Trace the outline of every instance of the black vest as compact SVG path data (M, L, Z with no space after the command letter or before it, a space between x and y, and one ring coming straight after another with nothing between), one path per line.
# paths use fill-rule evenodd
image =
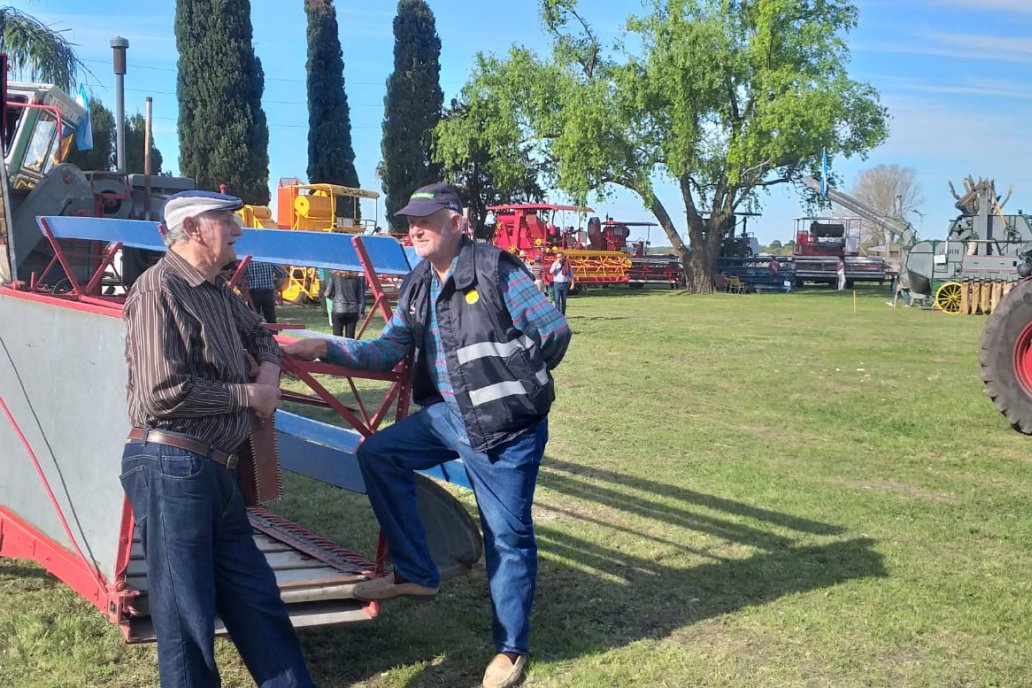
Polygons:
M488 244L476 244L464 236L459 245L458 259L453 273L443 285L437 303L437 320L449 376L471 445L477 451L485 451L510 441L546 416L554 396L553 382L539 345L515 327L503 298L499 269L504 265L526 270L519 259ZM414 401L424 407L443 400L430 376L424 345L430 321L431 264L425 260L418 264L402 285L398 305L399 313L411 330L415 344Z

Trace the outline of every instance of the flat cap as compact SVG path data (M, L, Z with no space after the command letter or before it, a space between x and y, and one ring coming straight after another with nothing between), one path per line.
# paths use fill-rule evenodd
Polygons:
M197 190L190 190L177 193L169 197L164 204L162 211L163 222L166 228L173 229L181 225L187 217L195 217L206 212L227 210L232 211L238 210L243 207L243 201L238 197L213 192Z

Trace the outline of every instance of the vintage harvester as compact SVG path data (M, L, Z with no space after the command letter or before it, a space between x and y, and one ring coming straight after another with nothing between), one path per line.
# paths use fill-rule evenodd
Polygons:
M950 183L960 214L951 222L946 239L920 241L909 247L905 268L912 294L931 296L937 306L946 312L963 314L990 313L1019 279L1018 267L1026 262L1026 255L1032 248L1032 217L1024 214L1006 215L1002 209L1008 199L999 200L993 180L974 181L968 176L964 181L964 194L957 194Z
M112 262L122 249L159 253L164 250L156 221L95 217L98 202L78 168L61 162L77 111L60 112L41 99L2 114L11 135L4 138L5 161L31 138L44 150L42 175L15 190L9 182L21 169L0 165L0 323L0 535L0 557L31 559L55 575L121 627L127 642L153 640L147 597L147 569L131 513L118 481L119 461L128 430L121 289L105 289L119 279ZM333 411L339 423L320 422L300 414L277 411L274 428L254 432L249 447L258 473L276 477L279 466L339 487L361 492L364 488L354 455L355 447L386 420L407 414L411 383L410 360L385 373L363 373L324 363L283 360L283 367L303 389L284 394L287 399ZM377 616L379 605L353 599L353 584L379 573L386 551L382 541L378 551L362 557L259 504L249 510L256 542L272 566L294 624L299 627L368 620ZM382 274L403 275L410 269L404 252L394 239L302 230L294 232L246 232L236 244L240 262L232 281L239 280L249 260L364 272L374 298L369 317L390 317L390 308L379 279ZM480 556L480 536L464 508L434 480L420 479L420 506L435 559L446 577L467 570ZM380 401L366 405L353 381L356 377L380 381ZM355 401L346 403L327 390L327 379L347 379ZM449 464L437 475L461 485L467 480L460 464ZM256 498L275 498L280 488L276 479L262 481ZM36 125L26 127L25 112L39 110ZM41 129L38 120L55 119Z
M595 212L590 208L545 204L492 205L487 209L495 214L494 246L532 260L540 257L547 273L558 251L563 251L570 261L578 286L622 284L628 283L631 258L624 250L610 248L602 229L602 224L597 217L589 218L586 230L574 230L572 226L565 228L555 223L558 213L570 212L578 215Z
M622 251L630 256L631 264L628 273L628 286L632 288L641 288L647 285L662 285L675 288L684 285L684 270L680 260L675 254L649 254L650 242L648 236L657 224L652 222L632 222L618 221L608 218L599 227L602 241L606 249ZM630 241L631 228L644 228L648 237Z
M836 268L839 258L844 262L847 288L858 282L884 282L890 274L898 273L899 265L888 265L883 257L862 255L861 240L865 231L864 223L870 228L885 233L890 238L898 238L908 231L911 238L914 232L905 222L884 215L861 200L828 186L826 188L826 198L856 215L852 217L804 218L797 219L794 236L795 244L792 261L794 265L796 287L806 282L823 282L834 284L836 280ZM807 175L802 181L814 191L821 193L821 182Z

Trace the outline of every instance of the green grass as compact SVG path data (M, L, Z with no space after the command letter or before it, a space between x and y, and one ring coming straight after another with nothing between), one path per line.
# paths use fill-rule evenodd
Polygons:
M861 290L855 314L850 296L816 289L790 295L689 297L662 291L600 291L570 300L569 317L576 334L568 356L556 372L557 394L535 508L541 559L527 686L777 686L1031 686L1032 646L1032 471L1028 439L1012 431L982 393L975 355L983 319L884 306L885 293ZM490 655L490 616L482 567L445 587L433 604L388 603L376 622L302 632L302 642L319 686L475 686ZM0 561L0 686L156 686L154 647L127 647L101 614L27 562ZM277 510L318 532L369 555L374 544L374 524L364 499L293 477ZM227 687L251 685L231 643L219 641L219 656Z

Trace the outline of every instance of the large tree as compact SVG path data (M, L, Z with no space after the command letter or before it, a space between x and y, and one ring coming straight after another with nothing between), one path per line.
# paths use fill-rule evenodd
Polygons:
M885 138L887 115L872 87L850 80L846 70L849 53L843 34L857 24L857 9L845 0L651 0L644 15L628 17L626 36L616 54L608 54L573 0L541 0L543 23L552 40L551 54L543 59L523 48L513 48L505 58L480 55L461 96L472 108L489 108L493 138L504 142L493 149L493 165L517 164L519 145L533 144L535 157L549 164L548 182L583 203L593 193L603 200L617 185L635 192L655 217L685 261L689 290L710 292L712 268L722 241L734 226L735 212L757 207L763 188L797 181L805 174L818 172L822 149L831 157L861 155ZM692 248L685 247L672 214L655 194L654 185L664 177L675 182L685 208L683 218ZM455 164L458 147L454 147L446 162Z
M539 183L541 171L531 158L527 147L515 152L520 159L518 164L507 167L492 165L494 147L489 137L491 130L488 122L473 116L466 116L470 108L454 99L441 121L459 119L458 127L437 126L440 134L435 144L433 158L442 164L447 157L455 163L444 168L444 178L458 190L469 213L469 218L477 237L487 239L491 237L486 225L487 206L525 202L542 202L545 194ZM460 150L444 152L450 146L456 146ZM483 107L477 110L483 114Z
M399 0L393 26L395 40L393 73L387 79L382 145L382 182L386 197L385 203L387 215L395 229L402 230L404 224L393 214L404 205L413 191L420 186L439 180L441 170L431 159L430 152L433 130L441 116L443 93L439 84L441 43L436 31L434 15L424 0Z
M352 145L349 105L345 90L344 65L335 9L332 0L305 0L304 4L308 25L307 83L309 119L308 152L308 178L311 183L332 183L350 187L359 187L359 181L354 162L355 154ZM352 203L339 203L336 213L344 218L354 215Z
M145 132L145 116L138 112L126 119L125 129L126 163L126 171L130 173L143 173L145 158L144 154ZM162 173L163 156L155 145L152 137L150 148L151 158L151 173L156 175Z
M74 47L63 35L63 31L53 29L35 18L11 6L0 6L0 51L7 54L14 72L24 72L31 78L53 83L65 91L69 91L77 71L81 70L89 72L75 54Z
M93 149L88 151L73 150L67 160L86 171L108 171L114 168L116 163L116 137L114 116L98 98L92 97L90 101L90 114L93 139ZM144 157L145 119L142 114L137 113L126 119L125 125L126 167L127 173L144 173ZM152 174L160 174L163 158L152 139L151 146Z
M183 174L194 177L201 188L214 190L224 183L229 193L240 196L248 203L264 205L269 201L268 124L260 103L265 83L263 69L253 50L249 0L226 2L222 0L177 0L175 29L179 58L177 89L179 108L178 126L180 150L180 168Z

